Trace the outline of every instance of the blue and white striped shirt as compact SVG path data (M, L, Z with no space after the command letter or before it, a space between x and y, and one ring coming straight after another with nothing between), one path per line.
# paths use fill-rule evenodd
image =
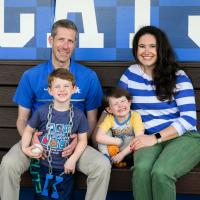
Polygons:
M124 73L120 79L119 86L124 88L128 90L133 97L132 104L132 109L137 111L141 114L145 127L147 134L153 134L162 130L166 128L171 125L176 129L178 134L181 135L190 130L196 130L196 125L197 121L196 116L196 108L194 92L193 87L191 81L185 73L185 72L181 70L177 71L176 76L177 74L175 93L173 97L172 101L161 101L157 99L155 92L155 86L152 77L144 73L139 65L135 64L130 66Z

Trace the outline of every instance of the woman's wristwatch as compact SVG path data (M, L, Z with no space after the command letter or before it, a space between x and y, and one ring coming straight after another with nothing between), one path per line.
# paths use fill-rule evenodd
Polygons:
M161 143L162 142L162 138L160 133L159 132L154 134L156 138L157 142L157 143Z

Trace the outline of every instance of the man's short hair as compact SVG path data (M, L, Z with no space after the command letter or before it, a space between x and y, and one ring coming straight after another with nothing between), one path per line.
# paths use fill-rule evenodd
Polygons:
M60 27L68 29L71 29L75 31L76 32L76 36L77 36L78 30L74 22L70 20L66 19L62 19L57 21L53 24L51 31L51 36L54 38L56 36L57 32L57 28Z

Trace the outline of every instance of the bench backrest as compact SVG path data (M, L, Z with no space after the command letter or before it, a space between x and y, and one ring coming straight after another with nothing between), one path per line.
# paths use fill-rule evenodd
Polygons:
M2 153L7 150L20 139L16 129L17 107L12 101L12 98L15 91L18 83L23 72L29 68L34 66L43 61L0 61L0 70L1 68L0 77L0 139L0 158ZM112 86L116 86L118 81L125 69L133 63L131 62L80 62L95 70L101 82L103 88L111 87ZM195 89L197 106L197 111L198 119L200 119L200 62L198 63L190 62L192 63L180 63L180 64L192 80ZM200 129L200 122L198 122L198 129Z

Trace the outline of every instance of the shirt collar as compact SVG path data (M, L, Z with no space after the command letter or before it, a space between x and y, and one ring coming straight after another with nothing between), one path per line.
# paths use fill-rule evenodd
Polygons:
M54 67L52 63L52 59L48 60L47 66L49 74L50 73L54 70ZM74 60L70 59L70 63L69 70L72 74L74 71L75 64Z

